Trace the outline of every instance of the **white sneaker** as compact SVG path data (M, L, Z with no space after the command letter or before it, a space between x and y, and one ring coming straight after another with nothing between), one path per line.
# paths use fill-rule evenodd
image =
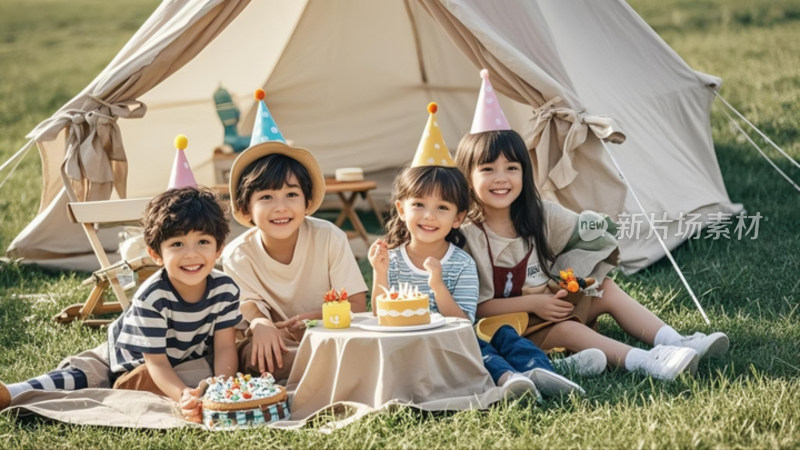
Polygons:
M556 373L545 369L535 368L522 374L531 380L542 395L552 397L575 393L579 395L584 395L585 391L579 385Z
M600 350L595 348L591 348L579 352L565 358L553 360L552 365L558 372L578 375L581 376L595 376L603 373L607 365L607 360L606 355Z
M512 373L502 385L501 387L504 392L504 400L512 400L521 397L527 393L529 393L536 399L540 398L540 395L533 381L526 376L520 373Z
M655 378L665 380L674 380L683 372L695 373L697 369L699 357L698 353L693 349L686 347L680 347L659 345L647 352L647 358L639 369Z
M729 348L729 339L723 332L716 332L709 335L698 332L690 336L684 336L678 346L692 348L697 352L700 358L703 358L704 356L715 357L721 356L727 352Z

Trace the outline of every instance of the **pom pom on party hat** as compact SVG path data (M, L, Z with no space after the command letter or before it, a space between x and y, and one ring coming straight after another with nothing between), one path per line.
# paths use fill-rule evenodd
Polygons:
M424 166L456 167L455 163L446 145L437 122L436 113L439 107L435 102L431 102L428 106L429 117L411 165L411 167Z
M497 97L489 78L489 73L487 69L483 69L479 72L482 79L482 83L476 107L470 132L472 134L489 131L510 130L511 128L498 101Z
M264 142L275 141L287 143L280 131L264 101L265 93L263 89L256 89L254 96L259 102L250 143L251 146Z
M177 149L171 172L168 189L187 187L196 187L197 184L190 166L184 152L188 144L188 138L181 134L175 137L174 144Z

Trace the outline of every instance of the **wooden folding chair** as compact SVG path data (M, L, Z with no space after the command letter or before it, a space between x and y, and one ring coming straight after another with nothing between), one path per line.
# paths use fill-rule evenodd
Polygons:
M119 283L119 275L123 273L136 273L142 281L157 270L158 266L147 256L130 261L123 260L112 264L97 234L98 228L132 224L138 224L143 215L150 198L136 198L130 199L67 203L71 219L82 226L101 267L91 277L84 281L84 285L93 285L91 292L85 302L68 306L53 318L60 323L69 323L76 319L87 325L97 327L109 324L111 319L90 319L94 315L101 315L118 312L130 306L130 301L123 286ZM103 300L104 293L109 286L118 301L105 304Z

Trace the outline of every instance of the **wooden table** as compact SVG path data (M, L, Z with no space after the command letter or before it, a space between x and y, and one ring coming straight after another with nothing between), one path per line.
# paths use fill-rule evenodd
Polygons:
M368 201L380 224L384 224L381 210L371 197L369 192L377 187L377 182L367 180L355 181L338 181L335 179L326 179L326 194L336 194L341 201L342 209L334 223L340 227L344 224L345 220L349 220L358 236L362 238L369 248L370 243L368 234L363 224L355 211L354 204L359 196Z
M415 331L370 331L359 328L359 324L374 320L371 312L353 314L352 327L345 329L326 329L320 324L307 330L299 346L287 384L287 390L293 393L291 405L293 418L302 419L331 404L344 401L358 403L375 409L392 400L419 405L433 402L461 409L480 395L492 390L495 386L484 366L475 334L470 323L466 319L446 318L444 325L431 329Z

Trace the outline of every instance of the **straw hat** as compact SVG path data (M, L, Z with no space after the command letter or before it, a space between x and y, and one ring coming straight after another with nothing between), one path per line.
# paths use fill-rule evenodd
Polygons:
M317 160L308 150L288 145L264 102L265 92L259 88L254 95L259 102L251 140L251 146L245 150L236 158L231 167L229 179L229 190L231 197L231 207L234 218L242 225L252 227L253 225L236 206L236 198L240 177L245 168L258 159L275 154L283 155L298 161L309 173L312 183L311 197L308 202L307 214L313 214L320 206L326 193L325 179Z
M492 337L498 329L504 325L511 325L519 335L523 334L527 327L529 318L527 313L521 312L513 313L491 316L481 319L476 323L475 328L477 336L483 341L490 342Z
M312 181L312 189L307 214L313 214L322 204L326 190L325 179L321 169L315 157L306 149L290 146L283 142L273 141L260 143L246 149L236 158L231 167L229 185L233 217L242 225L252 227L252 223L246 219L236 205L235 199L240 178L245 168L260 158L275 154L284 155L297 161L306 168Z

